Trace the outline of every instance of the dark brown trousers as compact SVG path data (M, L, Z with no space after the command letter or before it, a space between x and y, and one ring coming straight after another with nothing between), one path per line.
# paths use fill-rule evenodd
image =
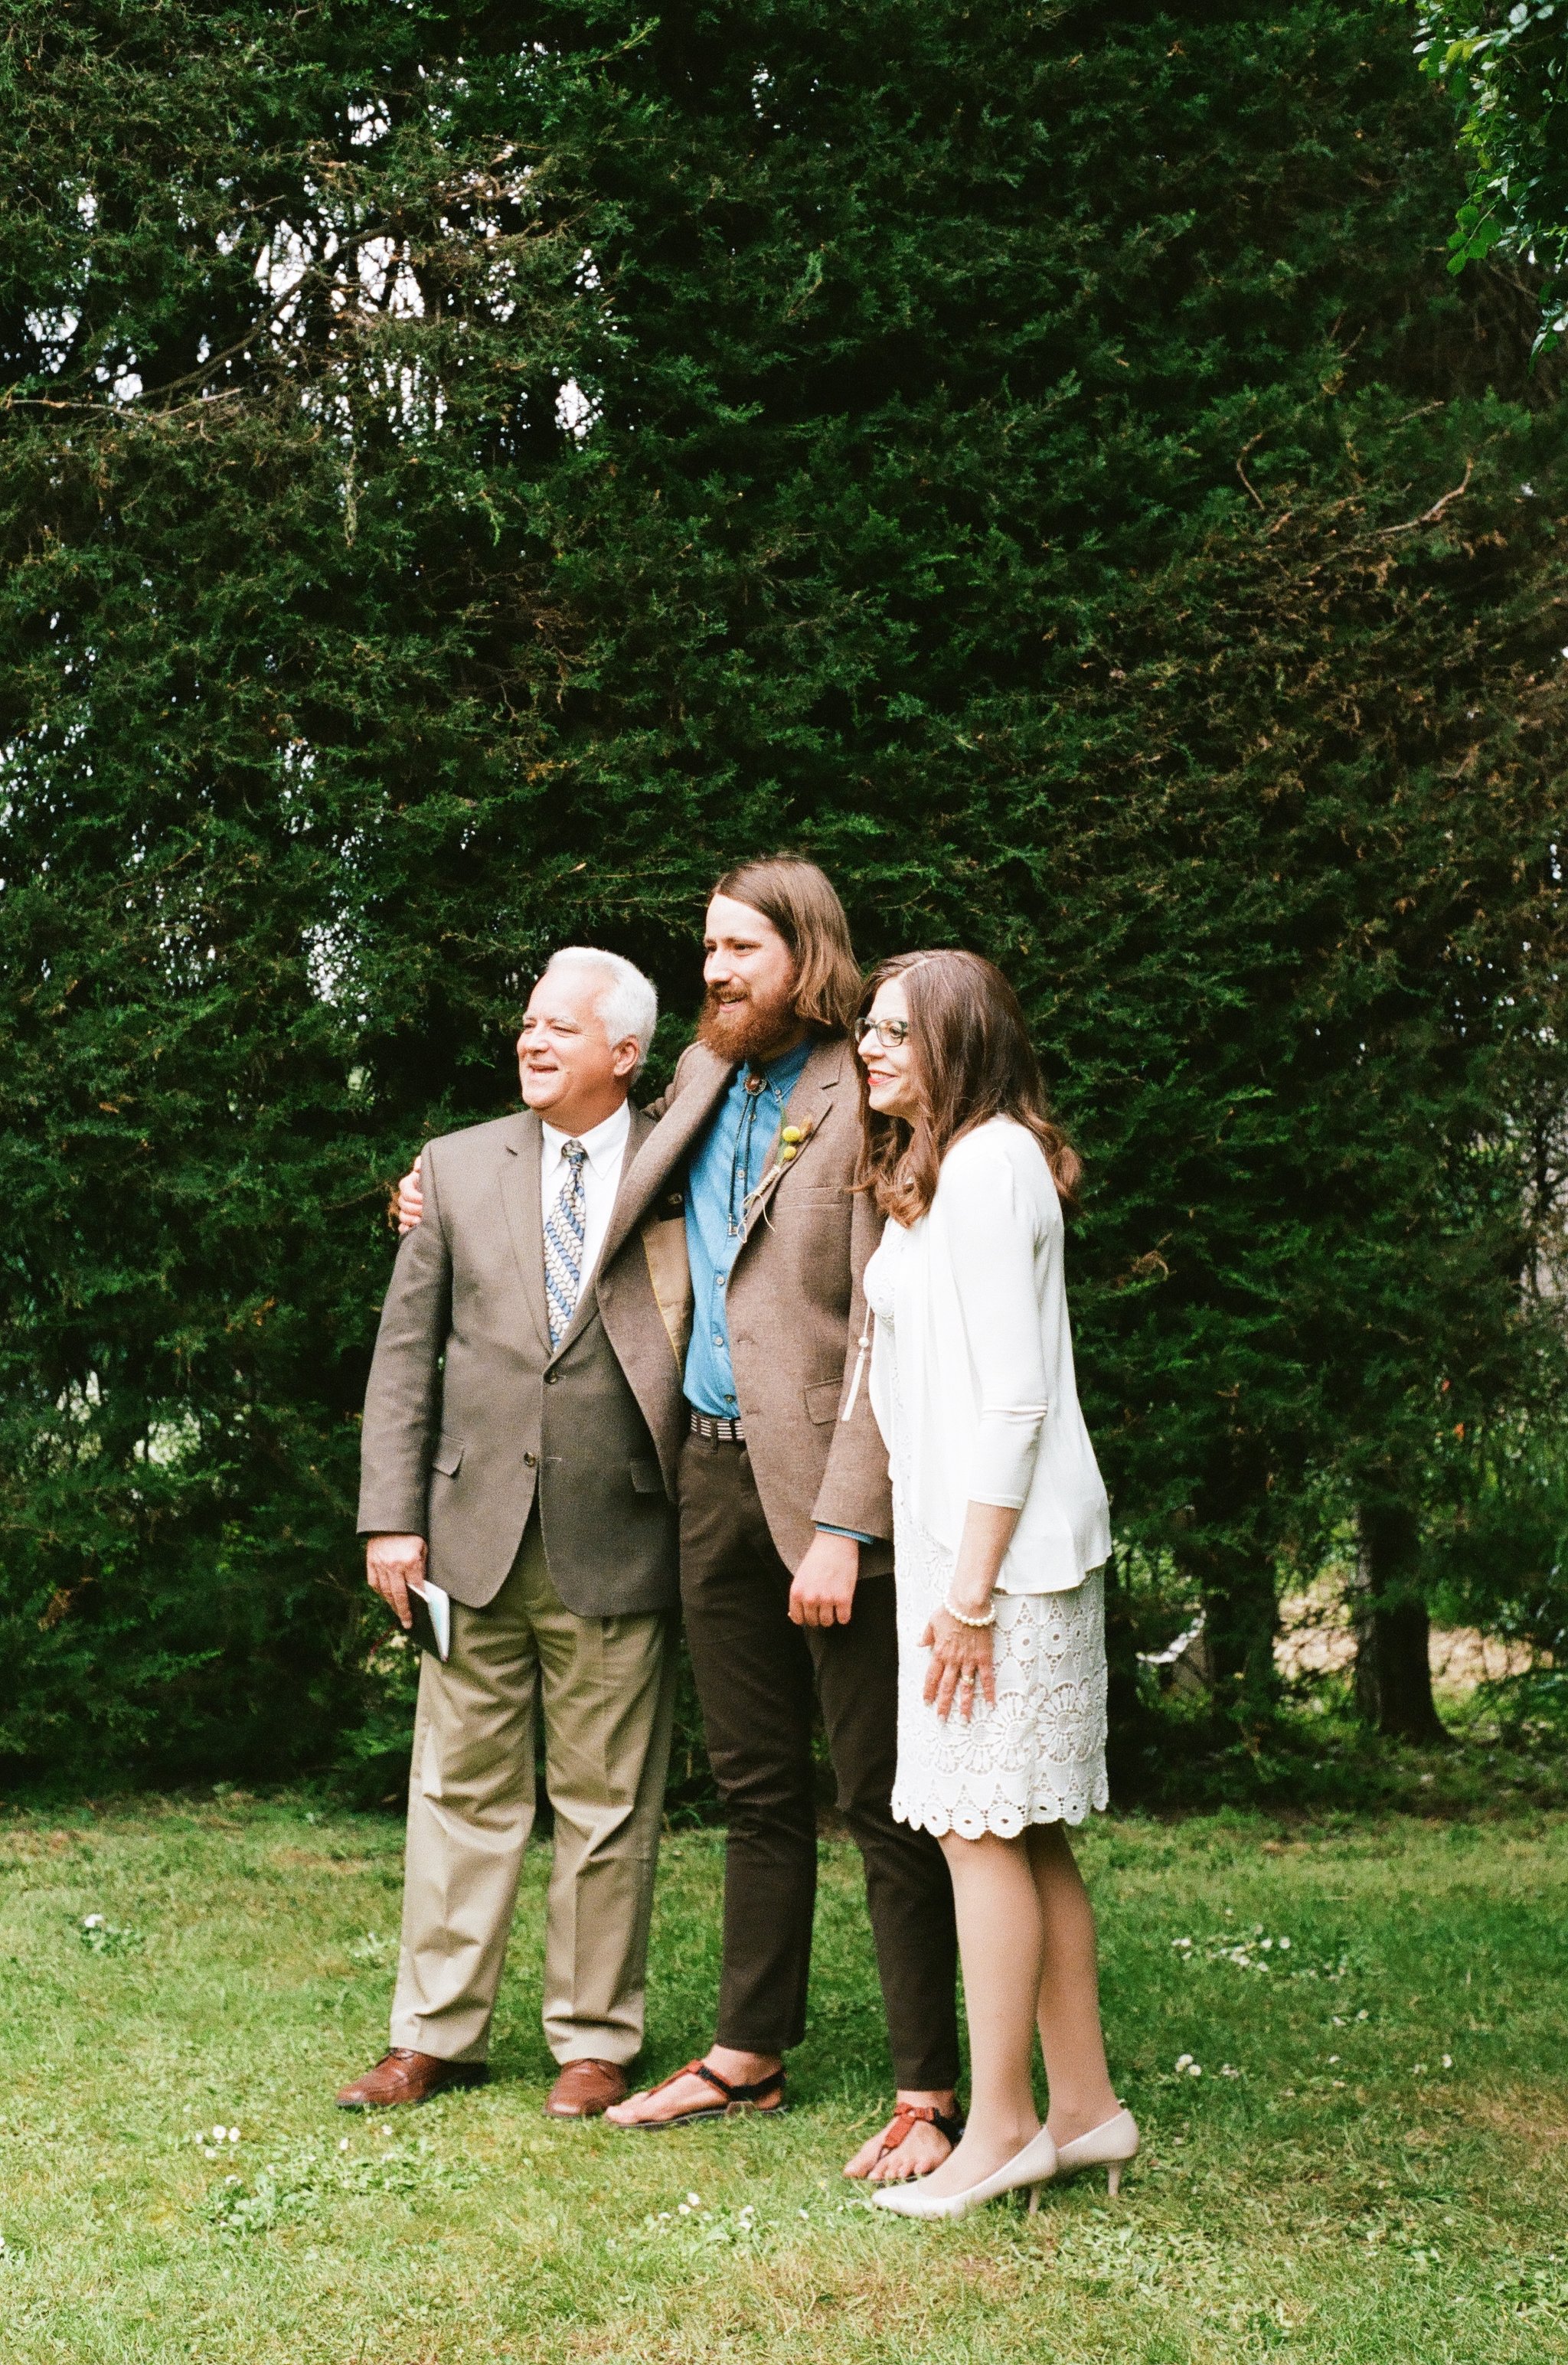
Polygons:
M711 1759L728 1822L718 2042L739 2050L779 2056L803 2039L817 1868L816 1809L812 1762L813 1690L820 1697L842 1812L861 1853L896 2083L903 2089L951 2089L958 2077L956 1996L957 1946L950 1878L935 1840L893 1820L890 1801L896 1758L896 1623L892 1576L868 1577L857 1589L848 1626L798 1628L787 1617L790 1574L774 1548L744 1445L689 1437L683 1452L679 1492L683 1611Z

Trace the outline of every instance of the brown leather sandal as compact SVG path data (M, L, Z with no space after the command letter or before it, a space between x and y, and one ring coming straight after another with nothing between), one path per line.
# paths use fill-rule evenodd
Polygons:
M962 2113L944 2113L935 2106L900 2103L883 2134L881 2145L871 2165L874 2169L890 2153L899 2147L917 2123L929 2124L946 2138L951 2148L956 2148L963 2134L966 2122ZM905 2180L919 2180L918 2176Z
M695 2059L647 2091L657 2094L684 2076L696 2074L724 2098L711 2104L689 2109L667 2118L617 2121L616 2124L645 2132L660 2132L711 2119L722 2119L754 2110L760 2115L777 2115L790 2108L785 2096L785 2070L781 2068L752 2084L731 2084L700 2059ZM767 2105L764 2098L777 2092L778 2102Z

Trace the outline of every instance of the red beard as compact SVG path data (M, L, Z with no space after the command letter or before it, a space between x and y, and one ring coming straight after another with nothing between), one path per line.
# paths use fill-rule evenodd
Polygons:
M765 1003L749 994L740 1001L722 1003L710 988L698 1020L697 1037L708 1048L725 1061L764 1063L799 1026L789 992Z

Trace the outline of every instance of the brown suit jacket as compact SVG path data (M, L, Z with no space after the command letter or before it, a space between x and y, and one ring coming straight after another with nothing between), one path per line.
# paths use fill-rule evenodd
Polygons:
M673 1500L678 1453L688 1425L680 1377L690 1314L682 1206L666 1193L633 1192L633 1173L654 1122L633 1109L620 1189L599 1265L557 1349L550 1348L543 1276L540 1120L527 1112L431 1141L422 1151L423 1220L403 1240L383 1310L364 1414L359 1531L420 1533L429 1540L431 1577L461 1602L482 1608L505 1581L536 1501L549 1572L563 1602L580 1616L605 1616L666 1609L678 1599Z
M775 1546L791 1571L800 1565L818 1522L887 1540L892 1531L887 1451L872 1415L864 1374L848 1420L842 1419L867 1317L861 1278L882 1226L869 1195L850 1191L860 1144L858 1088L850 1045L838 1037L815 1046L790 1097L784 1122L805 1136L787 1163L776 1148L751 1210L727 1292L731 1351L751 1464ZM687 1164L736 1070L699 1043L683 1054L668 1093L649 1112L661 1119L635 1157L616 1216L630 1223L684 1186ZM892 1564L887 1541L862 1548L862 1574L883 1574Z

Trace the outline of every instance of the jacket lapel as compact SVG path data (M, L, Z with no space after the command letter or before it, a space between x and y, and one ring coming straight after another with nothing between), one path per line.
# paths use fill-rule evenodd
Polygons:
M843 1105L854 1082L848 1072L851 1055L846 1042L840 1038L821 1043L814 1048L787 1104L778 1143L760 1184L751 1196L744 1238L747 1241L787 1178L810 1159L812 1144L836 1106ZM797 1145L785 1145L781 1138L784 1127L797 1128L801 1137ZM780 1155L793 1146L794 1157Z
M529 1111L513 1120L513 1130L507 1141L501 1178L501 1194L510 1238L529 1312L544 1353L551 1353L544 1282L541 1177L543 1137L539 1119Z
M683 1088L666 1115L655 1122L637 1110L620 1190L599 1261L599 1270L604 1271L678 1171L683 1168L695 1139L704 1129L734 1074L734 1067L703 1049L688 1056L698 1071Z

